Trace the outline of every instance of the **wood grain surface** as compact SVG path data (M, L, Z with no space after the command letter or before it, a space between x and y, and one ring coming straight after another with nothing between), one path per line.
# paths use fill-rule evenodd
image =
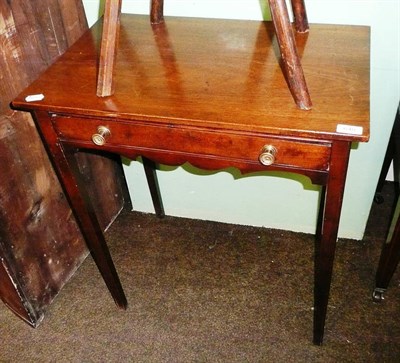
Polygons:
M360 26L322 25L311 24L309 33L296 33L296 41L313 103L313 109L307 112L298 109L293 102L279 63L279 53L271 22L166 17L163 23L151 26L148 16L122 15L120 41L115 73L116 92L113 97L100 98L96 96L97 55L101 33L101 23L97 24L76 43L61 62L50 68L41 79L31 85L15 102L15 106L79 114L86 113L100 117L116 116L126 120L144 120L167 124L171 122L182 125L199 126L206 124L215 128L265 132L276 135L332 138L353 141L367 141L369 136L369 28ZM28 94L45 93L45 100L27 104L24 99ZM336 131L339 124L354 126L362 131L358 134ZM64 84L64 93L58 91L58 83ZM79 89L79 97L74 96Z

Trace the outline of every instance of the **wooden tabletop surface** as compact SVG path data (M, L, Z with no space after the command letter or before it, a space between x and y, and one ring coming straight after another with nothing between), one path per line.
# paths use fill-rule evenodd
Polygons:
M39 109L60 113L166 123L251 132L265 132L278 135L361 141L367 141L369 137L369 115L370 33L368 27L311 24L309 33L295 35L306 79L313 103L313 109L309 111L299 110L293 101L279 65L279 53L271 22L166 17L164 24L151 27L148 16L123 14L121 22L120 40L115 77L115 93L112 97L100 98L96 96L96 81L101 23L100 21L76 43L51 67L13 102L15 107L31 110ZM44 100L27 102L24 97L43 93ZM348 125L344 127L337 131L337 124Z

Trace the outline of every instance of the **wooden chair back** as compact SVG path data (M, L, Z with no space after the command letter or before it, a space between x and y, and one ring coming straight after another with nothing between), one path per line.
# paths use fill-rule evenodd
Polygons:
M311 109L312 104L297 50L285 0L268 0L271 12L272 19L280 49L283 71L293 98L298 107L305 110ZM113 74L117 50L120 17L122 0L106 0L105 6L104 21L100 57L97 87L97 96L104 97L112 95L114 91ZM294 17L295 28L297 32L307 32L309 28L304 0L291 0L291 4ZM164 20L164 0L151 0L150 15L150 22L154 25L161 24Z

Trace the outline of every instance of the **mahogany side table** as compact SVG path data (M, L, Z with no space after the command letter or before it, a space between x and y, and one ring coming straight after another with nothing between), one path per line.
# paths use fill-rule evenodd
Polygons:
M215 170L234 166L244 173L269 170L303 174L322 187L320 218L317 236L315 263L314 314L314 344L322 344L340 214L350 150L352 142L366 142L369 138L369 27L352 26L311 25L309 33L294 35L314 105L311 111L299 110L293 102L280 68L272 23L259 21L224 20L168 17L162 24L150 25L147 16L122 15L115 78L116 90L113 96L102 98L96 96L97 63L101 33L101 21L91 29L13 102L15 108L32 112L86 239L94 259L117 305L126 309L127 301L104 238L95 216L83 182L80 177L74 156L76 150L94 150L115 153L134 159L140 155L158 163L180 165L186 162L203 169Z

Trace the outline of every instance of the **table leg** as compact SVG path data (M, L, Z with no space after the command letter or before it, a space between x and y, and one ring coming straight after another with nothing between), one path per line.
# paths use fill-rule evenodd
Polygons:
M165 216L162 200L157 177L156 172L156 163L146 157L142 157L145 172L153 204L157 217L162 218Z
M384 201L383 195L381 194L390 166L393 161L394 172L396 176L399 175L400 151L400 104L399 104L388 143L383 163L377 185L375 194L374 201L379 204L383 203Z
M332 275L333 264L335 252L340 215L346 178L349 155L351 143L344 141L335 141L332 145L332 150L329 174L327 185L323 188L323 192L321 200L321 211L320 224L318 228L315 255L314 307L314 331L313 342L317 345L321 345L323 341L324 330Z
M383 295L388 287L394 273L400 260L400 197L397 202L394 215L392 220L387 239L382 249L380 258L376 274L375 288L373 292L373 297L374 301L379 302L383 299Z
M69 200L71 208L74 213L83 235L93 258L112 296L119 307L126 309L127 305L127 300L114 265L108 248L101 228L99 224L84 184L79 175L78 165L75 156L75 150L60 143L52 126L51 118L47 112L39 111L35 113L34 118L45 141L48 146L48 153L56 172Z
M306 110L312 109L312 104L297 50L285 0L268 0L270 5L271 13L280 50L283 70L291 93L295 102L299 108Z

